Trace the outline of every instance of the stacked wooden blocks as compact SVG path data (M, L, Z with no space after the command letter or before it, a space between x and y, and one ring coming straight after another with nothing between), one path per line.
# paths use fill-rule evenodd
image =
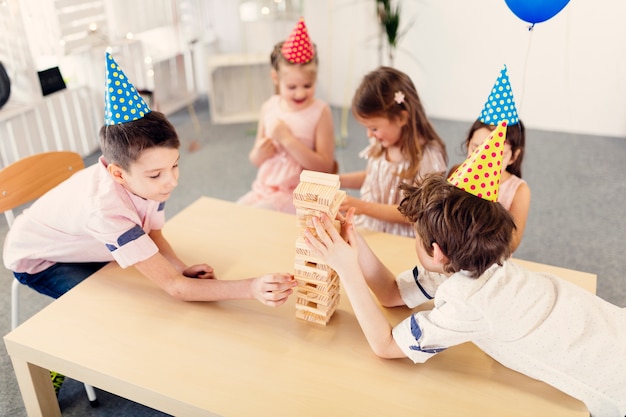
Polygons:
M298 282L296 289L296 317L304 320L326 325L332 316L339 302L340 285L337 273L321 260L312 254L304 240L304 231L308 229L317 236L312 220L313 217L318 217L325 213L331 219L335 219L339 207L346 195L345 191L339 189L340 184L338 175L305 170L301 174L299 184L293 193L293 201L296 208L298 232L296 243L295 268L295 278Z

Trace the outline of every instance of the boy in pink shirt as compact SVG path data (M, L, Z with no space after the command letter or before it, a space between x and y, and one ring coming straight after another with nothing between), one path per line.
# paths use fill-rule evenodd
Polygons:
M43 196L17 218L6 239L4 247L4 262L20 282L56 299L109 262L116 261L123 268L133 266L173 297L189 301L208 301L232 299L255 299L269 306L279 306L285 302L296 283L289 273L279 273L233 281L215 280L214 271L208 264L186 265L177 256L161 232L165 220L164 204L178 183L179 140L175 129L162 113L150 110L111 56L107 54L107 79L105 123L100 132L102 156L97 163L79 172Z

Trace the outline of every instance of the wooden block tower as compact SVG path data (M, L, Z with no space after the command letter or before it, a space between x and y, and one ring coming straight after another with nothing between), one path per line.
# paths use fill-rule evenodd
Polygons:
M313 255L304 241L304 231L307 229L317 236L311 217L319 217L323 212L334 220L341 203L346 195L345 191L339 189L340 184L338 175L305 170L300 174L300 182L293 194L293 201L296 208L298 230L298 234L295 246L295 278L298 283L296 290L296 317L304 320L326 325L332 316L339 302L340 285L337 273L321 260Z

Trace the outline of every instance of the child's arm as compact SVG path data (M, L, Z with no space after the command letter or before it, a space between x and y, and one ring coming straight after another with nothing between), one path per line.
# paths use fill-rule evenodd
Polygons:
M340 174L340 182L342 188L353 189L360 189L364 182L366 175L366 171L365 170L361 171L358 171Z
M332 116L329 106L325 105L315 130L314 147L315 148L311 149L295 137L287 125L280 119L272 133L272 138L280 143L285 149L304 169L323 172L332 172L334 165L334 150L335 146L334 135L334 130Z
M348 195L347 194L340 206L340 211L344 212L353 207L355 210L355 214L360 215L364 215L391 223L410 223L407 218L400 213L398 209L398 205L370 202Z
M275 155L277 149L272 139L265 136L265 129L262 115L260 116L257 128L257 133L254 144L249 154L249 159L252 164L258 168L265 161Z
M349 209L345 218L338 214L342 225L342 235L348 236L350 228L353 230L352 238L358 251L358 258L359 266L370 289L382 305L386 307L404 306L406 304L401 297L395 276L380 260L374 253L360 233L354 230L353 223L354 209Z
M187 277L196 278L215 278L214 272L213 268L206 264L193 265L189 267L179 259L171 247L169 243L162 234L161 230L152 230L149 234L150 238L152 239L159 249L159 251L169 262L177 272Z
M509 212L513 218L516 228L514 229L511 244L511 251L514 252L519 245L522 239L528 215L530 204L531 195L529 186L525 183L521 183L518 187L510 207Z
M395 341L392 335L392 327L380 310L374 299L359 265L356 233L352 224L346 224L348 243L341 237L327 216L323 216L321 220L314 217L313 221L318 235L317 239L310 231L306 230L306 239L310 248L318 253L339 275L343 286L351 302L354 312L370 346L376 355L385 358L399 358L406 357Z
M195 279L184 275L193 271L194 266L187 268L174 253L170 245L159 231L151 231L150 236L155 236L158 247L164 249L164 253L158 252L149 258L134 265L138 271L151 280L174 298L186 301L212 301L236 299L256 299L267 306L278 306L283 304L292 292L297 283L291 274L285 273L268 274L258 277L239 280ZM207 276L198 276L198 278L210 278ZM174 264L169 260L174 259Z

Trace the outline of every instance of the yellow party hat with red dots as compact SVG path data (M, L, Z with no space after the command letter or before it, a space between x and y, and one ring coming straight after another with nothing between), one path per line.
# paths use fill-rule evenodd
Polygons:
M105 112L104 117L105 125L111 125L129 122L142 118L151 111L148 106L132 84L130 82L120 67L108 51L106 54L106 61Z
M495 203L497 200L500 183L505 140L508 121L502 120L483 142L480 146L475 149L472 153L448 178L448 182L455 186L476 196Z
M306 25L302 17L298 22L289 37L282 45L281 51L286 60L294 64L306 64L312 60L314 54L313 45L310 39Z

